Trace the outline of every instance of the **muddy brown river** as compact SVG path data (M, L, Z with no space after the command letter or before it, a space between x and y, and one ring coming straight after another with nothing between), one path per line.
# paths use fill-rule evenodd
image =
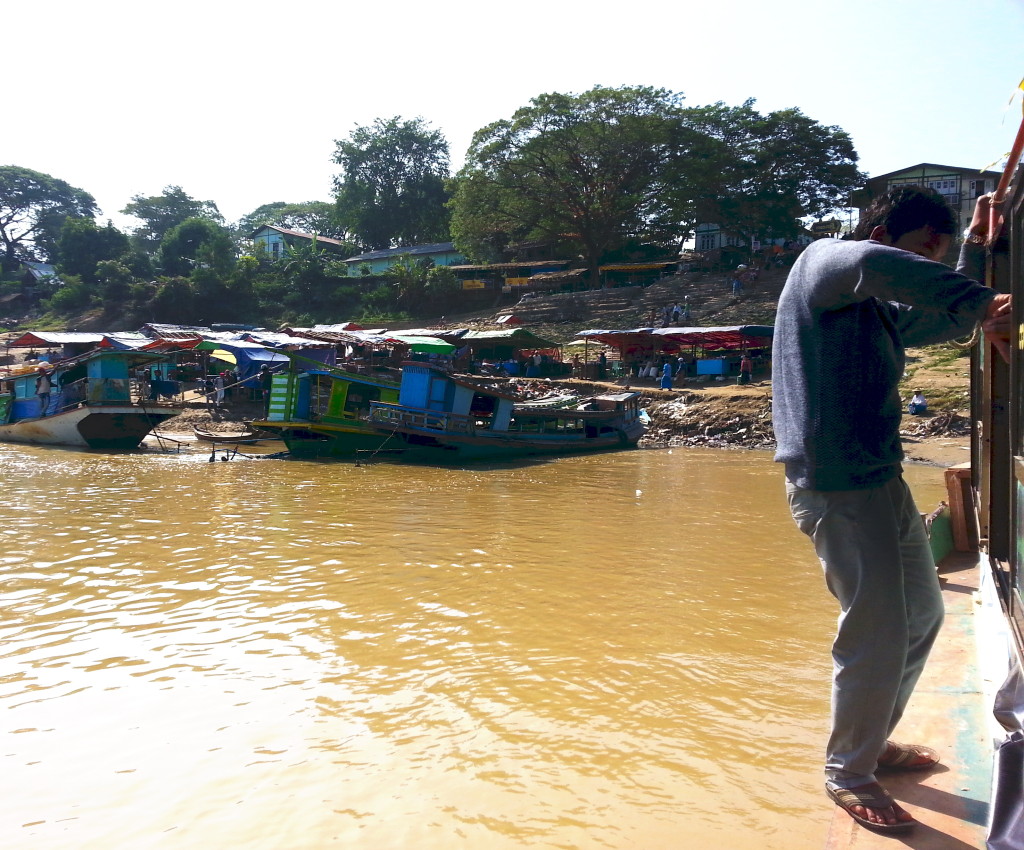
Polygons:
M0 559L0 847L85 850L244 848L248 850L586 848L820 848L831 808L820 787L820 753L826 733L828 650L835 614L809 544L795 530L785 507L780 470L765 453L694 450L635 451L466 470L240 459L209 464L208 453L112 455L0 445L3 546ZM942 470L915 466L908 473L923 508L942 499Z

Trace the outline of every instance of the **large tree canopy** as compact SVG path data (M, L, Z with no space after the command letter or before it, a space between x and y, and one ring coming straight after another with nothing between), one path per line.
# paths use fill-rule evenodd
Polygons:
M62 273L81 277L85 281L93 283L97 281L97 264L106 261L119 260L130 253L129 238L109 222L102 228L97 227L94 219L69 217L64 221L57 244L57 260Z
M341 225L367 249L378 249L423 243L446 241L450 238L445 182L449 175L449 147L441 131L431 129L423 119L404 120L397 116L390 119L378 119L369 127L357 126L346 140L337 140L333 161L342 167L342 173L334 179L337 202L337 218Z
M190 274L194 269L205 268L221 274L227 273L234 265L234 245L226 229L208 218L192 217L170 230L163 239L160 249L161 262L165 274L183 276Z
M495 259L512 243L528 240L569 243L583 258L593 276L602 259L623 245L638 241L670 244L690 236L697 221L708 221L747 235L794 235L801 217L820 214L844 203L848 192L863 179L855 167L856 155L848 136L836 127L823 127L793 108L761 116L750 101L735 109L721 105L684 109L681 95L647 87L594 88L581 94L544 94L506 120L496 122L475 133L464 167L454 180L452 231L460 250L479 259Z
M152 253L158 249L165 236L174 228L191 218L203 218L222 225L224 220L214 201L200 201L191 197L179 186L166 186L161 195L151 196L133 195L131 200L121 212L139 219L144 223L133 232L133 237L140 247Z
M789 237L797 234L801 218L820 216L847 205L849 194L867 179L855 166L858 158L849 135L838 127L821 125L794 107L762 115L754 107L754 100L749 100L737 108L720 103L686 111L689 126L705 140L705 156L698 161L685 161L675 185L679 191L673 200L677 208L689 204L700 220L716 223L728 231L748 236Z
M69 216L92 218L99 212L94 198L88 193L52 176L26 168L15 166L1 166L0 171L0 243L3 249L3 269L10 270L16 268L21 258L50 259L65 218Z
M579 95L553 93L539 96L509 119L490 124L474 134L465 165L456 178L453 202L453 232L460 249L478 258L495 258L509 244L520 240L568 241L576 246L593 275L605 253L634 236L647 234L665 220L663 182L667 167L687 143L681 131L681 95L648 87L594 88Z

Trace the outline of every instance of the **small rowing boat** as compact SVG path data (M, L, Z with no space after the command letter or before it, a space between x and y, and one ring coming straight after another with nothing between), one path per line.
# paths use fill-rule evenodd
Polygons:
M261 438L253 429L245 432L212 432L193 426L194 433L197 440L205 442L216 443L241 444L245 443L250 444L259 442Z

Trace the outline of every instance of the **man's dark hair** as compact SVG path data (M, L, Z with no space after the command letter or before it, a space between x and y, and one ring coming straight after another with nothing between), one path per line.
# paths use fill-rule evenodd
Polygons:
M891 189L883 195L875 199L861 217L852 237L856 240L868 240L873 229L878 226L884 226L891 239L895 241L907 233L929 225L937 234L952 235L957 231L957 217L944 198L935 190L916 185L902 185Z

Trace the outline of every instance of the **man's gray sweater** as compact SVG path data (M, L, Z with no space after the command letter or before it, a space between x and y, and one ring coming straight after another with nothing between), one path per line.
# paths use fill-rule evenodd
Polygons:
M900 474L903 455L899 434L902 406L897 387L905 368L905 347L930 344L966 336L983 317L995 292L970 279L983 277L984 249L965 243L957 271L912 253L873 242L823 239L809 245L792 268L780 298L773 341L773 416L777 445L776 460L785 464L787 479L802 488L822 490L862 489L879 485Z

